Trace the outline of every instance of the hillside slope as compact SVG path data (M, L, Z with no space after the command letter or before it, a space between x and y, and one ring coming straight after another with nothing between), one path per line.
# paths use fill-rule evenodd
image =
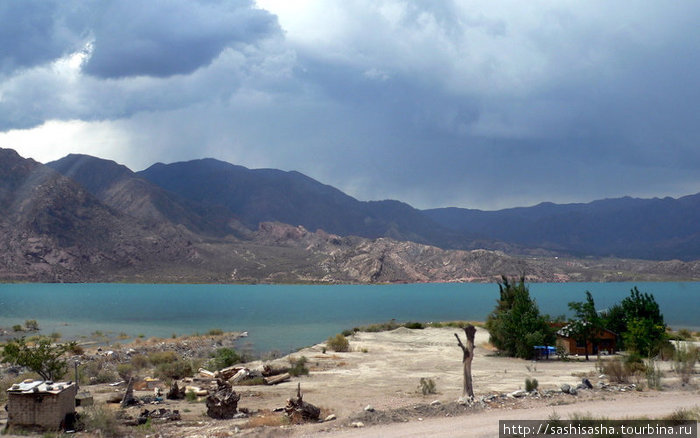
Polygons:
M624 198L600 200L585 204L562 204L543 203L536 206L495 211L486 211L452 208L424 210L424 213L440 224L457 232L471 232L488 239L499 240L531 248L541 248L579 256L604 256L627 257L662 260L669 259L695 260L700 258L700 193L679 198L645 199Z

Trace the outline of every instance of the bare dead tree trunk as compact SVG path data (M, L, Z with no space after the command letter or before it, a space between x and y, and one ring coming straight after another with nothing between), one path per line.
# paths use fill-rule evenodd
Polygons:
M473 399L474 398L473 385L471 373L471 366L473 358L474 345L474 341L476 329L473 325L470 324L466 327L464 327L466 338L466 347L461 341L457 333L454 334L457 339L458 344L463 352L463 360L462 358L464 376L462 397L468 396Z

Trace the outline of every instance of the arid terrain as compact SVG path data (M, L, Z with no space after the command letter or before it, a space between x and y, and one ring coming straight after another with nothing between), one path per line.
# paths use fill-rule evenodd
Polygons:
M689 385L682 386L668 363L660 363L664 374L661 391L647 389L644 377L634 377L626 384L613 383L597 369L595 356L589 361L574 357L565 362L558 359L531 361L496 356L488 342L488 332L477 328L473 366L475 403L463 405L456 402L461 395L462 377L461 352L453 335L462 331L455 328L427 328L414 331L403 327L392 331L371 333L359 331L350 337L350 351L341 353L327 350L324 342L289 355L293 358L307 357L310 374L273 386L233 386L241 396L238 406L249 411L248 417L231 420L214 420L207 417L204 401L165 401L160 404L126 408L127 415L136 416L144 408L178 409L183 417L180 421L164 423L153 422L149 429L131 428L121 432L135 436L190 437L261 436L496 436L498 419L546 419L553 415L566 419L574 414L610 418L664 417L680 409L700 410L700 394L695 376ZM306 401L321 408L321 419L334 415L334 419L315 424L290 425L276 409L285 406L287 399L295 395L298 383ZM102 384L83 387L92 393L98 405L122 393L124 388ZM560 391L562 383L575 388L585 376L593 385L593 389L580 389L575 396ZM539 381L538 393L523 395L525 378L535 378ZM435 392L423 395L420 383L421 377L435 382ZM271 362L272 366L289 364L289 356ZM154 395L152 390L135 391L137 396ZM245 365L252 369L262 364L254 361ZM109 410L118 410L118 405L106 405ZM82 431L79 436L93 436Z

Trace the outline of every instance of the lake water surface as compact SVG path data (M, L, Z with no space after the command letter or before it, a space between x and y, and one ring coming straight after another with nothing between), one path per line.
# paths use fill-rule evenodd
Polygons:
M395 319L399 321L482 320L493 310L498 294L497 284L453 283L435 284L377 285L183 285L159 284L0 284L0 327L7 328L30 319L37 319L44 333L59 332L66 338L101 331L105 333L168 337L172 334L204 333L213 328L220 328L227 331L248 331L254 349L261 351L274 349L288 351L323 341L331 335L352 327ZM533 283L528 285L542 312L555 316L568 313L567 302L583 301L586 289L592 293L598 309L603 309L623 299L635 285L643 292L653 293L669 325L700 330L700 283L696 282L639 283Z

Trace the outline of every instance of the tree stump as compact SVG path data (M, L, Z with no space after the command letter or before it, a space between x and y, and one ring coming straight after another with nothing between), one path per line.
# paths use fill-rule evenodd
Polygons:
M302 400L302 395L300 391L300 382L298 386L296 398L288 399L285 409L286 416L290 419L292 423L299 423L307 421L318 421L320 414L320 409L314 405L306 402Z
M177 383L177 381L173 381L173 383L170 388L170 389L166 395L166 398L172 400L179 400L184 399L186 395L185 392L185 387L180 388Z
M466 337L466 347L461 341L457 333L454 334L457 339L459 345L463 352L463 374L464 374L462 398L466 398L467 396L471 399L474 399L473 385L471 373L471 366L473 358L474 345L474 341L476 329L473 325L469 324L464 329Z
M217 390L209 394L206 399L207 414L210 418L219 419L231 419L237 412L237 404L241 397L233 390L231 385L217 378Z

